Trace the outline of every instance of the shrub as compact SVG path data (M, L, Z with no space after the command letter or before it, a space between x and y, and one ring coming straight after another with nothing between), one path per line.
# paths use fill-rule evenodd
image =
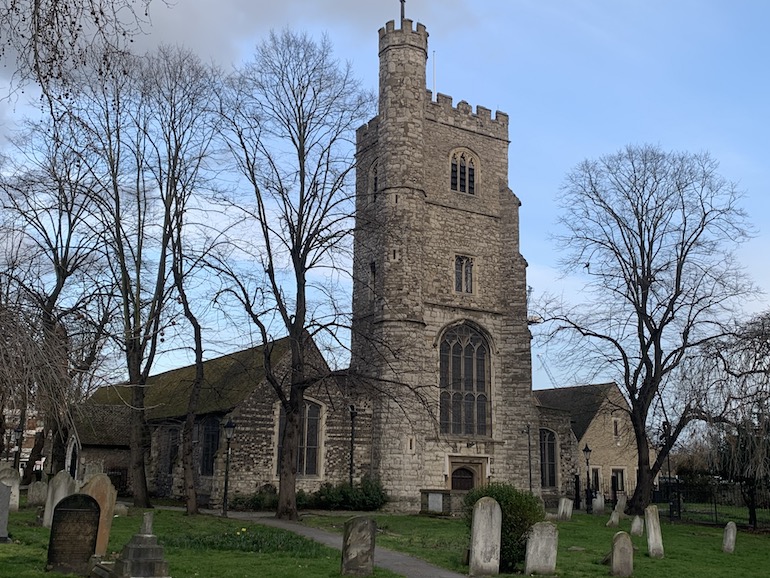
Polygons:
M250 495L236 494L229 499L229 506L231 510L250 511L254 511L275 510L277 506L277 491L275 487L269 484L262 487L255 493Z
M493 498L500 504L502 512L501 557L500 568L501 572L512 572L516 564L524 561L526 549L526 534L534 524L545 519L545 513L542 504L538 498L528 492L520 491L510 484L500 483L492 483L472 490L464 498L464 517L469 530L471 526L473 509L476 502L483 497L488 496Z
M352 486L345 484L333 485L325 482L315 494L315 508L330 510L348 510L371 511L381 508L388 500L387 496L380 482L369 478L364 478L360 484Z

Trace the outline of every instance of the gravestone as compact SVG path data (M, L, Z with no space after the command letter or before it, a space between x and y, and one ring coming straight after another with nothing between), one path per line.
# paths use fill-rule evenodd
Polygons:
M346 521L344 528L341 568L341 575L360 576L371 576L374 569L374 559L376 524L373 519L365 517L355 517Z
M570 521L572 516L574 503L573 500L565 497L561 497L559 501L557 519L560 521Z
M18 471L12 468L0 471L0 484L5 484L11 488L10 501L10 511L18 511L20 498L20 475Z
M469 571L470 576L490 576L499 574L501 540L502 512L499 503L491 497L486 496L479 499L474 506L472 520Z
M627 503L627 495L624 493L617 495L617 501L615 505L614 511L618 512L621 518L625 517L624 516Z
M51 527L52 520L55 506L64 498L77 492L77 484L67 471L62 470L49 482L43 519L43 526L49 528Z
M87 575L89 571L89 561L94 553L96 542L100 511L99 505L93 497L83 494L73 494L62 499L55 507L51 527L48 552L47 570L63 573L74 573L82 575Z
M555 574L558 544L558 530L556 526L549 522L537 522L530 530L527 539L525 559L525 575L539 574L542 575L551 575Z
M618 527L620 519L620 513L617 511L613 511L611 514L610 518L606 524L606 528L607 527L615 528Z
M27 491L27 506L38 506L45 505L46 502L48 485L45 481L35 481L30 484Z
M603 494L599 493L592 499L592 506L593 514L598 515L603 515L605 510L605 502Z
M0 544L2 544L10 541L7 530L10 506L10 502L11 488L4 484L0 484Z
M115 505L117 496L117 492L108 476L104 474L96 474L82 487L81 492L94 498L100 506L100 515L96 546L95 549L95 555L100 557L106 554L114 512Z
M143 523L139 534L135 534L129 542L123 549L119 558L115 563L110 575L114 578L144 577L153 578L169 578L168 562L163 559L164 552L163 547L158 544L157 537L152 532L153 512L145 512L143 518ZM102 564L95 568L105 568Z
M722 549L723 552L733 554L735 548L737 529L735 522L729 521L724 529Z
M650 505L645 510L645 523L647 531L648 555L653 558L664 558L664 551L658 509L656 505Z
M632 520L631 528L631 532L630 532L632 536L642 536L644 531L644 522L642 518L637 515Z
M610 563L612 576L629 577L633 575L633 545L629 534L621 531L616 533L613 538L611 557Z

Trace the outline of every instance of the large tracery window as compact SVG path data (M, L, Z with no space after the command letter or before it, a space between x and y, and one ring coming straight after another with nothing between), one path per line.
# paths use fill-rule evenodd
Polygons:
M452 154L451 159L451 163L450 186L451 190L474 195L475 193L476 167L476 161L470 153L463 151L459 151Z
M467 325L461 325L448 330L440 344L440 428L442 433L457 435L476 436L490 436L490 414L489 403L490 375L489 348L484 338L479 332Z
M314 476L319 474L321 405L305 399L303 409L300 414L300 438L297 459L297 475L302 476ZM280 473L280 466L283 449L282 444L283 434L286 423L286 414L281 406L279 422L278 457L277 469Z

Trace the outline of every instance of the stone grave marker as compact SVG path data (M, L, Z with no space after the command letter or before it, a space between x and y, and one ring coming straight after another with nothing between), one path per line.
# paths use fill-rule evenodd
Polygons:
M20 498L20 475L18 471L12 468L0 471L0 484L5 484L11 488L10 501L10 511L18 511Z
M93 497L83 494L73 494L62 499L55 507L51 527L48 552L47 570L62 573L74 573L82 575L87 575L89 571L89 560L93 556L96 543L100 511L99 505Z
M603 515L605 510L605 502L604 497L600 492L592 499L592 508L593 514L598 515Z
M471 539L469 569L470 576L490 576L499 574L501 541L502 513L500 506L497 501L490 497L486 496L478 500L474 506L472 516Z
M664 551L658 509L656 505L650 505L645 510L645 523L647 531L648 555L653 558L664 558Z
M549 522L537 522L530 530L527 539L525 559L525 575L529 576L533 574L546 575L551 575L555 574L558 544L558 530L556 526Z
M48 485L45 481L35 481L30 484L27 491L27 505L32 506L38 506L45 505L46 502Z
M611 514L610 518L606 524L606 528L607 527L615 528L619 526L620 517L620 513L618 511L614 510Z
M344 532L342 552L341 575L358 576L369 576L373 574L374 566L374 559L376 524L372 518L358 516L347 520L344 526Z
M114 564L109 575L114 578L126 578L139 576L153 578L169 578L168 562L164 560L164 549L158 542L157 537L152 534L153 512L145 512L140 533L134 535L130 541L123 549L119 558ZM110 567L99 563L96 568Z
M627 495L624 493L617 495L617 501L615 505L614 511L619 512L621 519L624 515L627 504Z
M0 544L2 544L10 541L7 530L10 507L11 488L4 484L0 484Z
M62 470L57 473L53 479L49 482L43 519L43 526L49 528L51 527L54 510L55 506L64 498L77 492L77 484L67 471Z
M95 550L95 555L102 558L106 553L114 512L117 495L117 491L106 474L96 474L82 487L81 492L94 498L100 506L100 514L99 525Z
M613 538L611 557L610 563L612 576L629 577L633 576L633 545L629 534L621 531L616 533Z
M557 519L560 521L570 521L572 516L574 503L573 500L565 497L561 497L559 501Z
M632 520L631 528L631 532L630 532L632 536L642 536L644 531L644 521L641 517L637 515Z
M736 524L730 520L727 524L724 530L722 547L722 551L730 554L734 553L736 540L737 530Z

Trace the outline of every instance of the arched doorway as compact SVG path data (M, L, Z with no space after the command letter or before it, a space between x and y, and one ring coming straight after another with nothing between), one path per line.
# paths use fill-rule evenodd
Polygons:
M466 467L459 467L452 472L451 481L451 490L468 491L475 487L475 475L473 471Z

